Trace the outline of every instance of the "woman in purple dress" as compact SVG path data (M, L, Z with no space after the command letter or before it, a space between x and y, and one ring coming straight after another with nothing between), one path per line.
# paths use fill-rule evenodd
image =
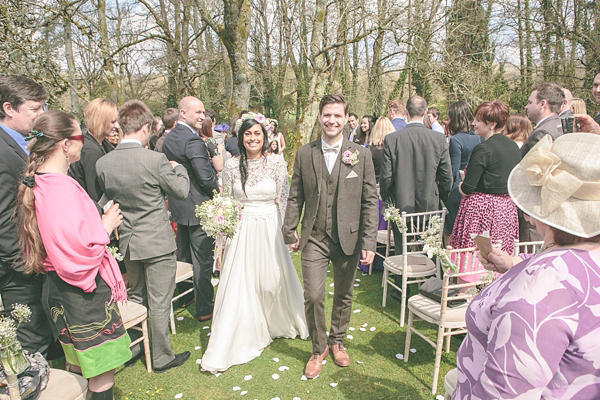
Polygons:
M544 245L537 254L527 257L512 257L500 249L493 249L486 258L478 255L486 269L504 274L480 292L469 305L466 318L468 333L457 354L458 380L452 399L600 399L600 265L600 159L596 156L600 151L600 136L587 133L575 133L559 137L553 144L550 135L543 137L511 173L508 182L510 196L544 238Z

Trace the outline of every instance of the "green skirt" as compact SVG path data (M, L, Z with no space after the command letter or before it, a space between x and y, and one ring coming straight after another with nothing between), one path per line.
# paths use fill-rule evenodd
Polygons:
M131 352L129 346L131 341L126 331L116 302L111 302L111 290L98 273L95 280L97 287L93 292L88 293L63 281L54 271L49 271L45 274L42 295L42 302L46 313L50 320L54 336L60 342L65 354L66 361L80 367L85 378L94 377L118 367L131 358Z

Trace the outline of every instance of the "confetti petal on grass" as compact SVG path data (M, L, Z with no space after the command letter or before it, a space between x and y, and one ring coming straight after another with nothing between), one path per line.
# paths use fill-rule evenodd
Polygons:
M195 346L195 350L200 350L201 348L201 346Z
M373 325L370 329L370 331L375 331L376 329L375 325L374 327Z
M330 287L334 287L334 283L332 283L331 282Z
M240 395L242 395L242 396L248 393L248 392L249 391L245 390L241 392L240 391Z
M327 362L327 360L325 359L323 360L322 361L322 365L325 365Z
M355 279L356 282L361 282L361 280L359 279Z
M403 360L404 357L403 354L398 353L397 355L396 353L396 358L400 360Z
M367 274L366 273L362 273L362 276L367 276Z
M173 397L177 399L182 398L183 394L181 393L179 393L175 395L175 396Z
M272 377L272 379L276 380L279 379L279 375L277 374L273 374Z
M416 353L418 351L414 348L411 348L409 351L412 353Z
M369 325L367 323L366 323L361 326L365 328Z
M198 365L201 364L202 359L201 361L201 359L197 359L196 361L196 365L197 363Z
M207 335L207 337L210 337L211 336L211 332L208 332Z
M177 317L178 322L179 321L181 321L185 318L182 316L181 316Z
M301 381L305 381L309 379L304 375L302 375L301 380Z
M444 400L444 396L442 395L437 395L435 399L436 400Z
M203 328L201 329L206 330L210 328L211 327L207 326L203 326Z
M298 397L294 397L293 400L302 400Z
M352 312L354 313L359 313L362 311L359 309L357 309Z
M222 375L221 373L217 373L213 375L215 375L215 377L219 378L218 377Z
M329 295L334 295L334 292L329 292L328 291Z
M353 335L347 335L347 339L352 340L353 339Z
M245 381L250 381L248 380L252 379L252 375L246 375L244 378Z
M339 384L336 382L332 382L334 383L330 383L330 384L331 387L335 387Z
M348 330L353 331L356 329L353 327L349 327Z
M290 369L289 368L288 366L281 366L280 368L279 366L279 371L282 372Z
M364 362L357 360L357 362L356 360L357 364L364 364Z
M240 387L236 386L234 388L233 386L233 391L239 391L242 389Z
M354 287L359 287L359 284L354 284Z
M279 362L280 361L279 358L275 357L276 358L273 358L274 363L275 362Z
M326 336L329 336L329 331L327 331L326 334Z
M358 329L362 332L365 332L366 330L366 328L362 327Z
M270 400L281 400L279 397L275 397Z

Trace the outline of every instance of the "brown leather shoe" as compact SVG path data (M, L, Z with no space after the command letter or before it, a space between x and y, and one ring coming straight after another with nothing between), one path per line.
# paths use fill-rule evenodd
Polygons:
M344 344L334 344L331 346L332 350L332 354L334 361L335 364L341 367L346 367L350 365L350 360L348 355L343 345Z
M322 364L323 360L327 357L329 350L328 345L323 353L319 355L320 354L313 354L309 360L306 366L305 371L305 376L310 379L317 377L320 373L322 368Z
M213 313L210 314L205 316L199 316L197 317L198 321L203 322L212 319L213 315Z

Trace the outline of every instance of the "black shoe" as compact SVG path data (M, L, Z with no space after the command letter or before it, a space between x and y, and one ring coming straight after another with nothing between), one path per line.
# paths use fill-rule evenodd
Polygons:
M145 355L143 354L145 353L141 352L135 356L134 355L131 359L124 363L125 368L126 367L130 367L132 366Z
M109 389L105 391L101 392L93 392L89 390L87 391L86 400L113 400L113 392L114 386Z
M154 370L155 373L162 373L172 368L174 368L180 366L185 363L190 356L191 353L189 351L185 351L185 352L178 354L175 355L175 359L169 363L162 367L155 367Z
M397 290L392 290L390 296L393 299L399 301L397 302L402 302L402 297L401 292L400 292Z

